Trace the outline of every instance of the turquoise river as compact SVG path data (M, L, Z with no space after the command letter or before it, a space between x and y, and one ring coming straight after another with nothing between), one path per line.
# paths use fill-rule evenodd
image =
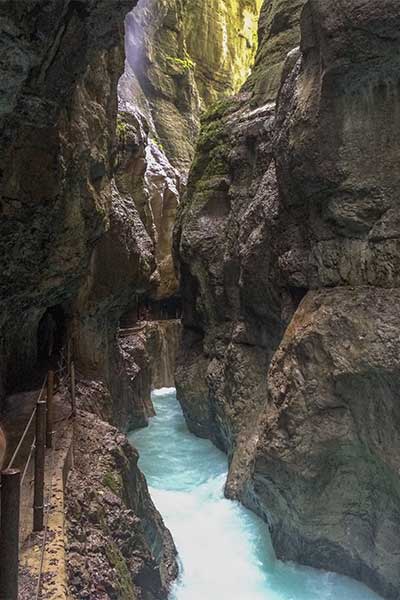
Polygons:
M146 475L152 497L172 533L179 553L180 577L171 593L170 600L378 600L377 596L361 584L341 576L279 561L275 558L266 526L261 520L239 504L224 498L223 489L227 473L227 457L208 441L197 438L188 431L173 389L163 389L153 392L153 400L157 416L152 419L148 428L132 433L130 439L140 452L140 467Z

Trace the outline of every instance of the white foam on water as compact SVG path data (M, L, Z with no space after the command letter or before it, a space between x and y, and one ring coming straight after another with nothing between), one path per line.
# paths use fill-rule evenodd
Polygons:
M174 538L178 550L181 567L180 577L171 591L170 600L377 600L378 596L359 583L345 577L276 560L266 524L238 503L227 500L222 494L227 472L226 457L208 441L197 438L188 431L173 388L164 388L153 392L153 400L157 414L147 428L131 434L130 439L140 452L140 466L146 475L151 494Z
M156 389L152 391L152 397L154 398L167 396L175 394L175 388L171 388L166 387L162 388Z

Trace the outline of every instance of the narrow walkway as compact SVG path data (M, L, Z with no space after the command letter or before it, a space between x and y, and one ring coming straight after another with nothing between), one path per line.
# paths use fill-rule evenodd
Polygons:
M45 531L38 533L32 533L25 541L21 549L20 560L20 571L19 600L67 600L68 596L66 568L64 494L68 475L73 463L73 446L74 424L72 420L67 418L56 425L54 452L47 450L46 456L45 504L48 508L45 518ZM39 591L39 577L41 578Z
M71 405L67 393L56 392L53 401L54 423L54 451L46 448L45 467L45 507L48 506L48 516L45 515L46 540L45 549L43 544L44 532L32 533L33 519L34 462L31 458L21 489L20 514L20 575L19 600L33 600L37 597L64 600L66 596L65 581L64 530L64 500L63 493L67 475L72 461L73 423L71 416ZM1 420L7 440L7 449L4 465L8 464L19 442L40 394L40 388L32 391L14 394L6 398ZM35 431L35 420L34 418L25 439L12 466L23 471L31 452ZM42 593L38 596L38 579L42 570ZM55 590L49 595L49 587Z

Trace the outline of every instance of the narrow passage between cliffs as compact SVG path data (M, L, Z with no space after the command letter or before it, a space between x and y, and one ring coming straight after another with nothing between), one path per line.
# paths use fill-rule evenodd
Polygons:
M146 476L154 502L160 511L175 540L180 557L180 577L171 592L170 600L375 600L377 596L361 584L341 576L278 561L274 556L266 526L262 521L239 504L224 498L223 489L227 473L226 457L208 441L197 438L188 431L173 388L153 392L153 401L157 416L152 419L149 428L131 433L130 440L140 451L140 466Z

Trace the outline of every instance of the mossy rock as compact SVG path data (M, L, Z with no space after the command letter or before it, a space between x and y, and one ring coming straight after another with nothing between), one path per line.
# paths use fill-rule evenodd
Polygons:
M166 59L168 66L172 67L174 72L178 74L183 74L187 72L195 69L195 63L186 52L185 57L180 57L166 56Z
M118 591L118 597L121 600L131 600L136 597L132 580L127 563L117 545L111 542L105 546L105 553L110 564L115 570L115 584Z
M207 111L203 112L201 116L202 125L209 121L213 121L217 119L221 119L236 108L236 98L231 96L223 98L214 103Z
M109 471L105 474L103 478L103 485L107 487L113 493L120 497L122 493L122 489L123 487L121 477L118 473Z

